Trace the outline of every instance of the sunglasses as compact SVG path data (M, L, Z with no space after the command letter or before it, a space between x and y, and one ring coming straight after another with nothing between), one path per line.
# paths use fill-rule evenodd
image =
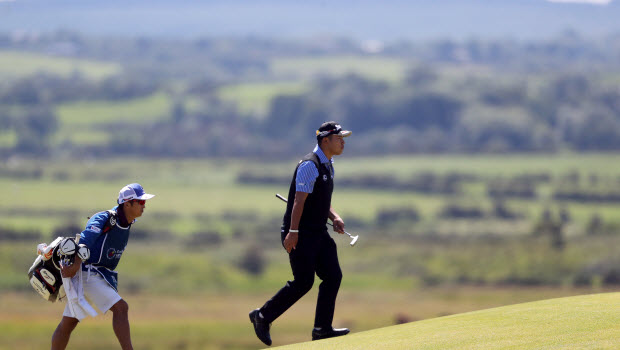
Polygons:
M146 201L147 200L132 200L132 202L136 202L141 205L145 205Z

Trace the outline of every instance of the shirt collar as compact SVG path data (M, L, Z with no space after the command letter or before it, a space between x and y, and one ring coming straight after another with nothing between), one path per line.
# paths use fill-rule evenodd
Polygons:
M136 222L135 218L133 221L134 222L128 223L123 210L122 209L121 205L117 206L113 209L117 212L118 224L122 227L130 227L128 226Z
M334 161L332 157L332 159L328 159L322 150L318 145L316 145L313 151L313 152L317 154L321 163L333 163Z

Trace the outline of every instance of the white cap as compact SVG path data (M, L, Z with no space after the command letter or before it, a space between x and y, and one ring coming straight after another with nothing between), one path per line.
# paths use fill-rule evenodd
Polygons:
M122 204L129 201L134 200L145 200L153 198L156 195L145 193L143 188L139 183L134 183L125 186L120 190L117 202L118 204Z

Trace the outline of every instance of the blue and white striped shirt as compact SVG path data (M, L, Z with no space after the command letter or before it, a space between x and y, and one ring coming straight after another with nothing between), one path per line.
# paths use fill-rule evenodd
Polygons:
M299 192L312 193L314 184L319 174L318 170L312 161L306 161L298 166L296 177L296 191ZM313 152L317 154L322 165L328 163L328 169L330 169L331 176L332 180L334 177L333 158L328 160L324 153L318 145L314 148Z

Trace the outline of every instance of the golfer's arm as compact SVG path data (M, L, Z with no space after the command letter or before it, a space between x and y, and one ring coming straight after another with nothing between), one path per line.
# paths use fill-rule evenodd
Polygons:
M330 205L330 207L329 216L328 214L329 219L333 222L335 219L340 217Z
M301 192L296 192L291 215L291 224L290 229L297 230L299 227L299 223L303 212L305 201L309 193Z

